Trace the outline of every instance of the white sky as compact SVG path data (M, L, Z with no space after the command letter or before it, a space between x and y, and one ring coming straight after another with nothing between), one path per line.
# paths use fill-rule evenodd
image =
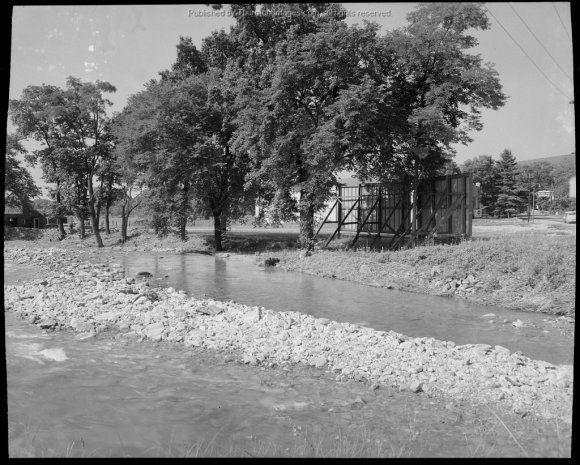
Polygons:
M20 98L22 90L29 85L53 84L64 88L66 78L71 75L88 81L97 79L110 82L118 91L108 97L114 102L113 111L121 111L129 95L139 91L148 80L157 78L159 72L169 68L176 58L176 47L180 35L191 37L197 46L214 30L228 30L235 20L224 11L217 13L201 3L178 5L33 6L13 6L10 99ZM566 2L544 2L506 3L486 3L490 11L533 60L546 76L542 74L510 38L494 18L490 16L491 30L473 32L481 44L472 53L480 53L485 61L493 62L509 100L499 111L483 111L484 130L470 134L475 141L468 146L458 145L456 162L460 164L467 159L484 154L497 158L504 148L510 148L518 160L567 154L575 151L573 88L573 75L570 4ZM365 16L375 12L382 12L383 16L369 18L382 26L382 31L406 25L406 13L414 10L415 3L342 3L352 15L346 22L361 24ZM517 16L512 6L552 56L553 60ZM37 167L30 170L40 186L45 186ZM14 129L9 122L8 131L13 133ZM189 9L201 15L189 14Z

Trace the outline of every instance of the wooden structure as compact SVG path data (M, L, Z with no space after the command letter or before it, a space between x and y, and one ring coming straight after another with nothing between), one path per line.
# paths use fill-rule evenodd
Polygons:
M373 238L371 246L381 242L381 238L386 239L389 250L425 242L431 239L444 242L471 237L472 231L473 199L473 188L472 175L468 174L443 176L419 182L416 210L413 205L413 194L411 186L401 183L391 184L385 187L374 183L355 186L339 186L337 197L315 235L315 238L325 224L337 224L336 228L326 242L325 246L342 233L354 235L351 245L354 245L361 235Z

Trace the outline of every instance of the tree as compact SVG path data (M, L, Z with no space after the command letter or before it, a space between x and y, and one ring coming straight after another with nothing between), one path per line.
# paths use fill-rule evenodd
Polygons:
M214 217L214 236L216 250L222 250L224 236L228 221L242 215L241 206L249 194L243 189L247 165L246 157L232 150L230 140L235 127L234 119L236 110L234 104L235 76L212 68L205 68L199 63L200 55L194 52L190 41L182 38L178 47L178 59L171 71L163 72L161 81L151 81L144 91L132 97L118 120L116 135L125 157L133 158L133 167L141 173L140 177L147 186L147 203L153 210L158 229L161 233L170 220L176 220L181 238L186 240L186 222L193 212L193 201L204 213L208 212ZM188 64L187 59L195 60L195 64Z
M235 146L238 150L247 151L251 157L254 168L247 182L276 186L276 194L272 197L279 205L279 209L289 213L298 212L300 223L300 246L307 248L312 247L315 213L323 208L336 182L336 176L346 165L346 153L339 150L335 130L341 123L335 122L335 114L340 105L342 94L360 82L364 71L359 68L360 55L359 50L374 40L375 32L373 28L350 28L339 22L332 22L321 27L318 32L294 38L279 46L270 85L262 89L251 89L251 79L249 85L239 98L245 108L240 114Z
M52 214L55 204L55 202L51 200L43 198L37 198L39 199L35 199L32 203L34 209L42 213L47 216Z
M155 193L150 188L148 192L143 192L144 185L149 181L148 176L154 176L157 168L150 166L149 162L157 159L157 142L161 137L157 122L159 111L158 84L154 81L150 81L145 86L145 90L129 96L128 103L119 114L114 115L113 126L115 161L115 170L119 175L119 181L121 192L121 241L125 243L128 238L128 228L129 218L134 209L146 202L147 194ZM157 212L168 211L161 205L151 212L154 219ZM141 195L137 199L132 195L135 190L140 191ZM156 233L160 232L157 226ZM160 202L165 204L169 202Z
M325 3L305 3L301 4L233 4L230 9L237 22L228 35L223 32L213 34L204 40L202 47L207 63L225 73L231 72L238 78L236 106L239 110L237 121L238 128L234 133L232 149L250 154L253 174L246 179L246 189L252 189L262 202L268 202L279 217L293 216L299 209L302 213L302 237L309 234L305 231L312 228L313 214L312 195L307 194L309 187L305 184L307 176L305 163L302 169L302 187L297 186L296 172L290 173L292 180L286 179L282 167L272 170L270 176L265 172L277 162L272 160L263 165L268 156L260 152L258 145L266 146L265 138L258 140L260 125L253 118L259 118L259 123L266 114L259 108L275 91L273 81L279 74L280 63L290 54L297 58L299 53L295 46L302 38L314 35L344 19L345 11L340 5ZM288 93L278 100L289 99L287 103L293 106ZM320 79L320 88L326 84L326 76ZM301 200L297 202L295 194L301 191ZM281 115L283 111L271 116L270 121ZM325 202L322 197L316 202L321 205ZM307 183L318 184L312 177ZM281 85L290 85L290 81L286 79ZM302 104L311 97L304 95ZM285 119L286 124L297 115ZM334 96L321 105L328 105ZM329 189L321 186L321 193ZM219 3L214 8L222 8ZM309 143L315 143L312 137ZM307 237L302 242L309 242ZM308 71L303 67L302 72Z
M552 173L553 169L552 165L546 162L535 162L529 165L525 165L519 169L517 180L522 196L523 194L522 201L528 204L528 217L535 202L536 202L537 207L540 199L531 200L538 190L553 190L554 180ZM543 201L544 205L546 205L546 201Z
M73 197L68 199L69 203L74 199L82 201L76 206L77 212L83 212L86 205L89 213L98 247L102 247L103 243L99 231L94 184L94 178L98 173L100 165L107 156L111 148L107 132L108 117L105 110L112 103L103 97L104 93L116 91L114 87L106 82L84 83L78 78L68 77L65 90L52 86L30 86L24 90L22 99L10 101L13 114L13 122L24 137L32 137L44 143L44 149L35 152L34 159L41 160L43 170L48 182L57 182L56 196L60 196L63 191L60 184L67 183L68 193L74 193ZM86 196L82 194L82 182L86 189ZM81 223L84 218L78 218Z
M31 138L41 143L44 147L26 155L26 159L33 167L40 161L44 180L49 183L53 183L57 186L52 191L57 204L55 211L61 239L66 236L62 219L65 209L61 196L61 185L67 174L61 168L61 157L59 151L64 144L66 134L59 130L58 121L50 116L49 109L53 106L59 104L61 91L57 86L42 85L44 86L29 86L23 90L21 100L11 100L9 106L12 121L18 129L17 133L22 139Z
M135 192L143 194L143 183L139 180L138 171L133 165L133 161L130 157L116 156L117 163L116 168L118 175L118 180L119 186L115 198L121 202L121 242L124 243L128 240L128 228L129 218L132 212L142 204L144 199L144 195L134 195Z
M197 174L192 182L193 196L197 201L202 213L210 212L214 220L214 238L216 250L221 250L230 221L234 221L245 215L248 210L248 204L255 200L255 186L246 186L245 181L250 169L249 160L245 152L235 150L232 146L232 137L236 127L236 117L239 109L235 102L236 95L237 75L229 70L222 73L212 70L204 76L207 83L207 99L204 104L204 111L212 115L201 128L205 141L199 149L204 158L203 171ZM199 86L194 78L188 85Z
M518 176L518 170L516 158L509 149L505 149L501 154L497 164L497 187L498 195L494 212L499 216L504 215L509 216L518 212L523 205L521 188L518 184L517 180Z
M450 160L444 164L440 169L438 173L439 175L444 176L449 176L459 174L461 174L461 169L457 163L453 160Z
M477 45L477 40L466 33L471 29L486 30L490 25L482 5L474 3L434 3L422 4L407 16L410 25L388 34L382 43L386 54L395 56L392 80L394 84L393 95L397 100L396 106L404 110L406 126L404 133L398 144L398 150L404 157L392 159L394 163L402 165L404 174L413 178L413 209L416 210L416 194L420 178L429 176L447 163L455 154L452 144L461 143L466 145L472 141L469 132L482 129L481 108L497 109L505 104L506 98L502 92L497 73L489 63L484 64L480 56L469 54L467 50Z
M202 50L206 63L212 67L223 70L229 65L232 65L258 88L265 88L270 82L278 47L299 37L318 32L326 25L345 20L346 11L340 4L332 3L268 3L260 4L247 3L243 4L230 4L231 15L236 18L236 25L232 27L229 35L222 31L213 33L203 41ZM222 9L222 4L214 4L213 8Z
M575 160L574 156L568 159L563 161L554 167L553 173L554 181L554 200L553 207L558 210L566 210L575 208L576 203L575 199L571 199L569 196L569 186L570 178L575 175L576 171Z
M4 189L5 195L5 206L22 206L41 193L30 173L21 163L17 158L19 154L24 155L26 151L19 141L16 135L7 135L6 142L5 171L5 185Z
M95 177L98 184L95 188L95 206L97 223L100 224L100 215L104 206L105 220L105 231L107 235L111 235L110 228L109 217L110 209L113 203L121 198L121 190L117 187L119 183L119 173L117 169L116 158L116 154L114 150L114 137L112 131L112 120L108 122L108 126L103 132L103 136L102 143L107 145L107 150L103 152L103 155L95 170Z
M99 248L104 246L99 231L99 221L95 205L96 201L94 186L94 177L98 174L100 166L108 157L112 148L110 144L110 138L107 132L109 119L106 113L107 106L111 105L110 101L104 98L103 94L117 90L110 83L98 81L94 83L84 83L76 78L70 77L66 80L68 88L65 92L65 105L55 108L55 116L59 118L71 136L69 139L70 147L76 149L81 159L82 172L85 176L88 198L88 207L93 231Z
M480 182L480 200L483 207L487 208L487 212L492 212L495 208L498 194L497 189L497 177L498 177L496 161L490 155L482 155L465 161L461 169L462 173L472 173L474 183Z
M61 206L61 211L72 212L77 218L79 226L79 235L82 240L86 237L85 221L89 214L87 188L87 184L85 178L81 176L64 178L61 183L59 193L60 191L62 199ZM56 193L55 189L49 189L50 198L55 198Z
M262 80L262 87L246 98L247 109L242 132L235 137L249 151L257 166L256 178L262 178L265 171L283 191L276 198L289 199L292 187L301 191L299 209L301 213L301 244L307 245L311 236L310 214L323 203L334 181L333 174L342 169L352 169L362 179L412 181L416 193L420 179L437 174L454 156L453 143L470 143L469 131L481 129L480 108L499 109L505 101L497 73L490 64L484 64L480 56L467 54L466 50L477 45L477 40L466 33L471 28L486 29L490 26L482 6L470 4L423 4L407 17L410 25L377 38L376 27L348 28L336 21L321 25L314 32L301 36L289 36L277 44L275 61L271 62L269 80Z

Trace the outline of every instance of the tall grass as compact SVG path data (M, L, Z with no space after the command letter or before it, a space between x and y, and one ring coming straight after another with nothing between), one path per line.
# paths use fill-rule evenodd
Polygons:
M410 410L400 418L396 433L387 435L370 427L351 428L334 425L322 425L322 431L314 430L292 424L292 430L282 442L267 438L249 437L243 442L230 439L219 431L209 439L193 440L189 446L180 446L170 443L164 446L153 446L141 451L123 448L114 451L109 448L88 448L89 439L78 438L60 449L52 443L50 448L40 446L34 437L16 447L10 447L10 457L73 457L94 458L99 457L184 458L221 457L304 457L327 458L396 458L429 457L570 457L571 439L560 434L558 422L542 422L537 428L538 439L533 439L529 428L519 431L517 424L508 424L497 414L490 409L494 417L483 414L474 421L459 426L449 425L444 431L439 426L434 433L429 426L417 418L417 413Z
M555 314L574 315L576 242L573 236L551 236L525 232L520 234L507 234L484 240L468 240L455 245L420 246L412 249L395 251L373 251L364 246L349 250L319 250L311 256L305 258L289 253L282 255L284 267L323 276L387 286L394 281L411 290L427 292L430 281L444 281L448 279L463 279L472 274L480 283L479 290L468 298L486 303L527 311L539 311ZM361 273L362 264L368 267L369 273ZM438 293L436 288L428 292Z

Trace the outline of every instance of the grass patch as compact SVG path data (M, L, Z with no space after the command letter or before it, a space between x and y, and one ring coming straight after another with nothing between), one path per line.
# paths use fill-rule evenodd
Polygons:
M136 446L111 449L106 447L96 448L90 446L90 438L78 438L61 447L51 443L50 447L44 447L33 433L16 444L10 444L9 453L10 457L36 457L95 458L99 457L152 458L251 457L378 458L444 457L570 457L571 433L569 426L562 431L558 421L542 421L534 424L520 420L503 418L488 407L489 414L482 407L480 416L466 422L459 428L451 424L442 430L439 426L436 433L411 410L406 411L397 425L397 431L381 428L362 427L350 428L333 424L318 425L314 427L300 426L291 421L291 428L285 437L274 439L266 437L247 436L243 438L225 435L220 429L208 439L193 440L190 445L170 443L151 447L141 450Z
M465 297L484 303L527 311L538 311L561 315L574 315L576 243L574 236L553 236L524 232L519 234L508 234L492 237L487 240L469 240L456 245L423 246L412 249L396 251L372 251L363 244L359 248L348 250L319 250L308 257L301 257L296 253L286 253L279 255L286 269L303 271L313 274L364 283L443 295L447 292L432 284L443 284L448 280L461 280L473 275L479 283L474 293Z

